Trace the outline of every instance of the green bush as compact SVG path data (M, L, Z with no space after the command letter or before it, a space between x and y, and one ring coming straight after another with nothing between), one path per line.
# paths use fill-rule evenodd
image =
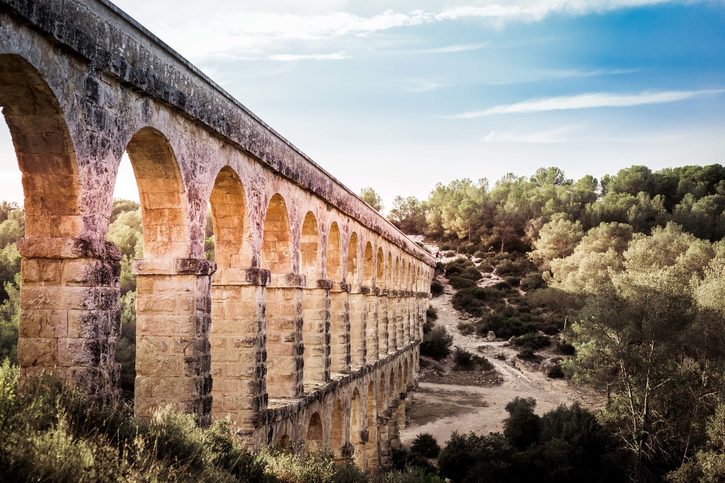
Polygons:
M432 280L430 287L431 295L434 297L441 296L444 292L444 288L442 284L436 280Z
M454 362L457 370L470 371L476 370L483 371L488 371L494 368L490 361L484 357L473 354L459 347L455 347L454 356Z
M449 283L454 289L458 290L476 287L477 285L476 281L469 278L464 277L455 275L449 278Z
M426 458L437 458L440 452L440 447L435 438L429 433L419 433L413 441L411 447L411 452Z
M520 282L520 287L525 291L527 291L542 288L546 286L546 284L540 272L536 271L531 271L522 278Z
M504 435L509 444L515 448L522 450L526 449L538 440L541 429L541 423L539 417L533 412L537 401L533 398L521 398L517 397L508 403L505 408L509 415L505 422Z
M547 336L541 335L534 333L528 333L523 335L516 337L513 342L515 346L520 347L530 348L534 351L541 349L550 345L550 340Z
M557 349L561 354L565 355L569 355L571 356L576 354L576 350L574 346L571 344L567 342L560 342L557 347Z
M507 276L505 277L504 278L504 282L510 287L515 287L520 285L521 279L520 277L516 276Z
M556 363L547 367L545 373L549 378L555 379L564 378L565 376L564 372L560 364Z
M474 333L475 332L475 328L473 324L469 322L460 322L457 326L457 328L462 335L470 335Z
M449 335L444 326L434 326L428 334L424 335L423 340L420 345L420 354L439 360L449 355L453 337Z
M482 316L486 310L488 304L501 297L501 292L497 289L493 287L487 287L485 288L477 287L461 289L452 297L452 304L457 310L465 312L475 316Z

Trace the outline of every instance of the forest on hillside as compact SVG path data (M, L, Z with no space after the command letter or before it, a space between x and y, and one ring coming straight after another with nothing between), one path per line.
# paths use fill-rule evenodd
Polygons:
M675 167L654 172L643 166L632 166L598 180L590 176L570 181L559 168L541 168L529 177L505 176L490 187L488 181L463 179L436 185L427 200L397 196L388 218L404 232L422 234L449 256L457 252L468 256L437 267L455 291L453 306L475 318L473 323L461 323L458 330L476 332L484 338L490 330L522 347L519 358L536 359L536 350L549 343L548 335L557 334L562 352L573 355L562 363L563 373L575 383L588 385L606 395L606 403L595 419L612 438L618 457L594 466L603 470L626 467L626 478L641 481L723 481L725 477L725 249L725 168L719 165ZM533 471L559 475L553 481L574 481L583 454L563 443L526 443L518 457L511 443L496 449L493 441L472 436L457 440L463 454L457 454L458 462L475 460L482 451L501 464L477 470L496 481L518 481L505 469L528 463ZM495 286L478 287L481 272L495 273L505 281ZM441 331L429 331L421 348L441 346ZM453 481L472 481L473 474L459 471ZM576 434L579 423L569 420L570 430ZM432 293L443 292L439 283L434 281Z
M600 468L601 476L646 481L722 481L725 477L725 168L721 165L674 167L654 172L643 166L633 166L598 180L590 176L571 181L559 168L541 168L529 177L505 176L490 186L488 180L457 180L435 186L428 199L396 197L388 218L407 234L421 234L442 250L470 255L468 260L437 267L457 290L453 303L476 320L469 329L484 335L490 330L503 337L514 336L532 345L539 333L561 333L573 355L562 368L573 382L588 385L607 394L607 405L595 415L575 406L539 417L533 414L534 401L512 402L505 434L456 436L443 448L437 469L424 460L419 468L434 482L439 474L455 481L473 481L485 474L488 481L528 481L526 475L547 473L555 481L577 481L583 468ZM130 268L133 259L143 257L141 210L135 201L115 200L107 237L121 250L121 331L116 358L122 365L122 387L127 397L132 397L135 353L135 279ZM6 202L0 204L0 358L16 365L19 311L20 259L16 244L24 232L24 209ZM505 279L505 287L476 287L482 271L494 271ZM207 257L213 257L214 243L211 223L207 223ZM422 462L409 455L398 458L401 467ZM362 195L379 206L380 200L371 188ZM504 294L516 303L499 303Z

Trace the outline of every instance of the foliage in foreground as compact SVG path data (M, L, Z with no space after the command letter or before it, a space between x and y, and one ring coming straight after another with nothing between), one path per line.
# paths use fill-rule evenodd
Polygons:
M269 450L254 455L234 437L228 421L220 420L207 430L197 427L192 416L178 414L169 409L160 410L147 422L135 421L128 405L97 403L53 377L46 375L25 381L22 392L18 390L18 369L5 360L0 369L0 481L63 481L86 482L145 481L280 482L302 483L311 482L368 482L373 477L364 474L351 464L339 466L328 453L295 455ZM403 470L377 476L377 480L391 483L416 481L417 470Z

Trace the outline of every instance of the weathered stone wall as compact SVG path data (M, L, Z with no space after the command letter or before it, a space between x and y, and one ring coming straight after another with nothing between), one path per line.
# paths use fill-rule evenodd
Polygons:
M22 376L49 369L103 397L113 397L119 371L113 359L119 330L119 253L105 240L111 209L113 188L122 154L128 151L139 188L143 219L144 259L135 261L137 280L137 342L135 412L145 418L159 405L172 404L206 424L214 417L230 416L246 438L255 445L278 444L295 448L329 446L339 458L352 458L367 469L386 464L404 418L404 396L416 385L418 348L434 261L362 201L168 47L106 1L54 0L35 2L0 0L0 102L16 148L25 194L26 238L18 245L23 258L19 355ZM215 261L204 260L204 222L210 204L215 234Z

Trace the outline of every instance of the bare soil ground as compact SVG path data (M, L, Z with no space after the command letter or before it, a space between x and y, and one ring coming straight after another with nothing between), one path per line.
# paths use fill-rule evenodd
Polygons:
M438 317L436 324L444 325L453 338L453 344L475 354L484 355L496 369L483 374L470 374L450 371L452 364L449 360L443 370L436 366L421 374L419 388L408 401L407 420L406 428L401 431L401 442L408 447L417 434L424 432L431 433L442 446L450 437L453 432L485 434L503 429L503 422L507 416L505 405L516 397L533 397L537 400L536 413L542 414L562 404L570 404L576 401L587 407L594 408L602 403L601 396L575 386L562 379L550 379L534 364L524 364L516 358L516 350L503 341L488 341L474 334L464 335L457 328L459 322L472 320L453 308L451 301L454 291L443 277L438 277L445 287L445 294L432 299L431 305L437 309ZM496 275L486 274L480 285L498 283ZM538 354L545 359L557 355L549 351L542 351Z

